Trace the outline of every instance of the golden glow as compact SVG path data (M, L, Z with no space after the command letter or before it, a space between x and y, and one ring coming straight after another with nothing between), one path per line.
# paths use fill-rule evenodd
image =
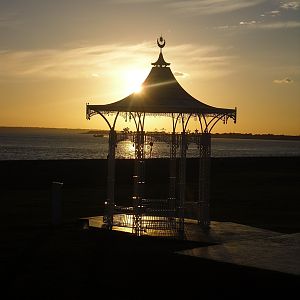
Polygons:
M116 153L116 155L120 157L120 158L133 159L135 155L135 149L133 143L130 141L121 141L118 145Z
M142 85L138 86L135 88L134 93L140 93L142 90L142 86L140 86Z
M226 108L237 108L237 123L230 122L225 126L220 122L212 132L266 133L300 135L300 76L299 53L300 17L298 1L229 0L219 1L139 1L138 8L135 1L89 1L89 6L80 1L71 10L67 0L52 2L50 10L43 0L38 6L35 1L26 1L26 13L21 13L25 1L7 1L8 5L1 5L0 28L6 32L1 37L0 62L0 126L79 128L107 129L107 124L101 117L95 116L88 121L85 117L85 103L102 105L118 101L137 91L150 71L160 52L157 41L161 32L166 40L163 54L177 80L190 95L211 106ZM164 128L172 131L172 121L169 117L151 118L147 116L145 124L149 130ZM134 120L125 123L120 116L116 123L119 131L128 126L135 127ZM23 38L24 32L29 33L31 38ZM145 88L136 95L147 94ZM199 28L205 28L205 32L199 34Z
M143 70L135 69L136 70L132 70L124 71L124 79L125 89L127 94L136 93L140 93L142 89L142 84L145 79L145 73Z

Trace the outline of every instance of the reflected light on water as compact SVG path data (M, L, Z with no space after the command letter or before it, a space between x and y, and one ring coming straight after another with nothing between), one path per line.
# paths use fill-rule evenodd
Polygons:
M158 158L156 157L168 158L169 156L169 146L166 144L162 142L157 142L153 144L153 147L147 144L145 145L144 152L145 158L151 158L149 157ZM134 159L135 155L135 148L132 141L123 141L118 143L116 151L116 157L119 158Z
M135 156L135 148L132 141L122 141L118 143L116 151L116 156L119 158L133 159Z
M0 160L28 160L61 159L107 159L108 149L108 137L95 137L89 134L78 134L78 132L58 130L51 132L44 130L32 131L32 129L17 132L2 128L0 131ZM300 156L300 140L268 140L246 139L216 138L212 138L212 157L243 157L296 156ZM145 158L168 158L170 154L170 148L168 144L161 142L153 142L152 152L149 144L145 144ZM134 159L135 153L135 149L132 141L122 141L117 144L116 151L116 158L123 158ZM197 157L199 154L199 150L195 144L189 144L187 153L187 157Z

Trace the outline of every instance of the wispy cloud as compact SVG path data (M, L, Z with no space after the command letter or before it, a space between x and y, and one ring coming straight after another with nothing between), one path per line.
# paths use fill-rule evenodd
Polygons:
M287 22L282 21L282 22L264 23L256 24L257 28L268 29L276 29L291 28L299 28L300 26L300 21L285 21Z
M229 67L236 58L235 56L231 55L225 55L223 54L231 50L228 48L224 48L216 46L204 46L200 47L195 45L186 44L167 49L171 57L176 57L176 68L183 70L188 70L190 76L194 77L198 77L203 79L207 79L218 78L229 74L234 72L234 69Z
M269 16L274 17L280 16L281 13L280 10L273 10L265 12L262 16L267 16L265 15Z
M240 23L238 24L243 25L253 25L257 23L257 21L253 20L251 21L240 21Z
M1 66L0 73L1 77L13 76L18 77L26 77L45 78L49 77L68 78L89 77L93 74L106 74L118 68L126 63L134 65L139 64L142 57L150 56L151 46L147 43L135 45L119 45L115 44L84 47L69 49L52 49L25 51L4 51L0 52L0 62Z
M0 51L0 80L12 78L34 79L59 78L71 79L74 78L96 78L94 79L108 78L120 76L123 71L129 69L147 69L151 67L150 63L156 60L158 52L154 43L146 42L141 44L131 45L122 45L116 44L100 45L67 49L52 49L25 51ZM200 47L196 45L184 44L185 45L169 46L165 51L165 57L167 61L172 57L172 64L176 58L176 69L181 70L192 71L196 75L199 69L203 72L215 76L225 72L232 57L221 55L222 49L215 46ZM186 77L187 73L177 71L176 75Z
M284 9L291 10L298 10L300 7L300 1L284 1L283 3L282 1L280 7Z
M286 29L290 29L299 28L300 26L300 21L287 21L269 22L265 22L252 20L250 21L240 21L238 25L227 25L215 27L215 29L226 30L231 30L252 29L263 29L267 30Z
M225 13L234 11L250 7L255 6L266 1L266 0L213 0L163 0L165 1L157 0L114 0L115 2L127 4L142 4L149 3L147 4L158 2L163 6L168 8L177 13L186 13L200 15L205 15Z
M183 12L201 15L204 15L224 13L235 11L259 5L268 1L264 0L206 0L165 0L164 5L171 8L177 12ZM300 1L282 1L279 6L277 10L267 11L262 15L269 15L274 17L280 15L280 9L292 10L296 10L300 8ZM149 3L158 2L158 0L117 0L129 3L138 3L145 2Z
M112 0L115 2L122 4L141 4L150 3L161 2L161 0ZM167 1L172 1L170 0L164 0Z
M241 20L238 25L228 25L218 26L214 29L228 30L251 29L291 29L300 27L300 21L296 20L288 19L284 18L283 20L282 18L287 16L284 14L284 10L298 10L300 7L300 1L282 1L278 3L275 9L263 12L259 16L259 18L250 20ZM273 20L275 17L279 17L278 21Z
M191 13L200 15L225 13L234 11L254 6L266 1L264 0L254 0L250 1L246 0L190 0L185 1L181 0L178 0L167 3L169 4L166 4L177 12Z
M175 75L173 76L180 77L186 77L189 75L187 73L179 72L180 71L176 71L172 73Z
M277 79L273 80L273 83L278 84L290 84L294 82L291 78L285 77L287 78L281 79Z

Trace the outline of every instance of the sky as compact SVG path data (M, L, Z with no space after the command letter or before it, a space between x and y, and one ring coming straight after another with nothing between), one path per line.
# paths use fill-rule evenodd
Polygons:
M108 129L99 115L85 120L85 104L106 104L122 99L135 90L147 76L151 69L151 63L156 61L159 53L155 40L162 35L166 43L163 53L178 81L192 96L205 103L216 107L237 108L237 123L218 124L213 132L269 133L273 134L300 135L300 1L253 0L92 0L0 0L0 126ZM172 121L168 118L157 117L146 122L146 130L169 128ZM117 126L118 130L131 125L121 120Z

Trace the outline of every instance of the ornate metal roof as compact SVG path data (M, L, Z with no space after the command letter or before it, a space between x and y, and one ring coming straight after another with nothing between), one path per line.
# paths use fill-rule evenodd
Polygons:
M94 105L88 104L87 107L88 114L111 112L137 112L153 114L183 113L196 114L225 114L235 119L236 109L231 109L219 108L208 105L198 100L185 91L182 86L178 83L169 66L170 64L165 61L162 54L162 49L165 45L165 40L161 37L157 41L157 43L160 48L160 53L158 59L155 63L152 63L153 66L149 74L143 83L141 91L137 93L133 93L121 100L105 105Z

